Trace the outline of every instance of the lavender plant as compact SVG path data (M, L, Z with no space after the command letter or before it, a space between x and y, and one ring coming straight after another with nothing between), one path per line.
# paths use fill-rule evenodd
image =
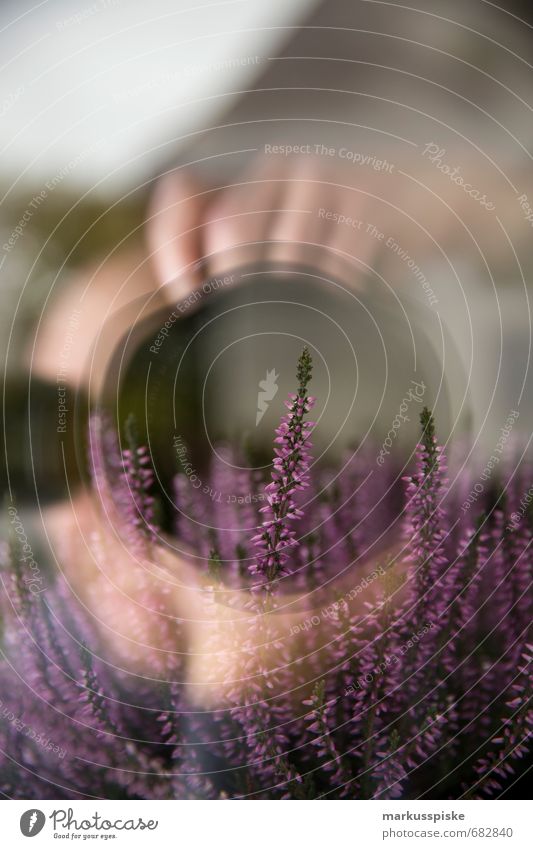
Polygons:
M221 447L209 473L213 491L247 492L250 498L216 500L191 487L184 474L176 476L176 535L203 566L206 606L212 613L211 635L219 700L211 709L198 708L181 682L187 678L186 660L161 617L161 644L168 658L155 680L115 669L106 659L105 643L60 574L44 593L31 593L24 579L24 556L15 542L3 552L2 643L0 714L0 792L14 798L451 798L497 796L513 783L527 754L531 727L531 589L533 516L517 512L532 472L527 462L494 494L482 494L471 511L460 510L460 495L476 478L463 468L452 486L447 479L445 451L437 444L432 414L424 408L414 467L404 480L394 467L369 475L376 454L362 448L346 459L339 474L312 466L309 384L313 365L306 349L298 360L297 387L276 432L270 481L243 471L228 447ZM110 423L97 416L90 425L93 484L108 516L118 514L133 560L148 552L157 561L159 542L149 457L130 426L128 447L122 453ZM149 591L145 577L139 577L141 598Z

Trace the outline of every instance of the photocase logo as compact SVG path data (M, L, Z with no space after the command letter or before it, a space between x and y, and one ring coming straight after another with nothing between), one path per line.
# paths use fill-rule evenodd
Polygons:
M277 381L279 376L274 369L266 371L266 378L259 381L259 389L257 401L256 427L258 426L268 408L269 404L274 398L278 391Z
M22 814L20 821L20 829L23 835L27 837L32 837L38 834L44 827L46 820L45 814L41 810L35 809L30 809Z

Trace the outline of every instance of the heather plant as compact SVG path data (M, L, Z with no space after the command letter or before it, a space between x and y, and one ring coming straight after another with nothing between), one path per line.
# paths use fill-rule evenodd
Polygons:
M531 591L533 515L519 509L531 480L531 467L524 461L518 473L502 477L499 491L483 493L469 511L460 510L461 498L477 478L465 468L449 473L430 410L424 408L414 464L407 475L391 463L373 474L376 452L362 447L346 458L340 472L313 466L311 454L312 361L306 349L298 361L296 393L290 395L274 440L274 456L268 479L243 470L242 457L228 446L220 446L206 481L210 492L246 493L249 497L215 500L192 486L184 473L175 477L175 537L191 556L200 574L206 617L204 646L212 646L214 705L200 708L186 687L186 656L173 641L181 625L172 630L161 613L160 643L166 659L150 678L115 668L107 659L105 641L61 574L43 592L32 592L25 580L23 553L15 540L3 550L2 647L0 713L1 793L15 798L450 798L500 796L521 772L531 732ZM89 437L93 485L105 520L117 524L130 553L140 600L149 598L152 580L137 564L144 557L156 562L165 538L158 526L154 482L149 456L129 422L123 450L109 420L95 414Z

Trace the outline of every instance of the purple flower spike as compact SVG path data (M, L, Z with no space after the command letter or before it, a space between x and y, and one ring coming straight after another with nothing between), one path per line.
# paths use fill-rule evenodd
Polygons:
M298 393L289 395L289 399L285 402L288 412L282 419L276 431L275 452L271 482L264 488L268 504L260 510L268 516L262 524L261 532L254 537L253 541L258 550L257 561L250 566L250 573L262 575L269 582L292 572L286 566L292 548L299 544L294 531L288 523L302 517L303 513L297 506L293 497L296 492L309 486L310 449L312 445L309 438L314 424L303 419L312 408L316 399L306 394L312 371L312 360L308 349L304 348L298 362L297 376L299 383Z

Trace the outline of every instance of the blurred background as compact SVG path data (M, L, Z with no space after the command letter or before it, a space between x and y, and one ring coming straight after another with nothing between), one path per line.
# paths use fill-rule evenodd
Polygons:
M86 411L85 382L80 376L96 336L115 309L165 283L149 219L161 216L161 230L167 228L157 189L169 174L191 172L203 197L202 244L192 259L203 259L213 244L228 248L248 240L241 220L227 243L219 239L214 211L232 204L236 185L249 184L252 199L256 193L256 177L269 157L270 179L295 180L302 156L308 158L305 180L315 183L305 211L317 220L319 209L374 225L380 233L358 239L353 224L336 224L351 240L335 273L344 280L363 281L368 307L395 292L399 313L406 308L416 333L424 331L433 341L434 378L449 408L441 439L466 436L485 457L490 455L511 410L520 410L519 424L528 442L533 401L530 367L531 228L533 216L531 67L531 12L527 4L432 0L407 7L394 1L238 0L214 2L98 0L6 2L0 8L0 117L2 153L0 159L0 351L7 383L5 433L13 480L32 480L35 463L41 464L53 495L57 456L49 448L57 433L57 383L64 380L71 409L76 397L82 421ZM305 250L305 262L320 266L335 239L331 229L314 239L315 253ZM294 229L286 218L274 241L305 243L302 227ZM31 391L35 418L30 469L24 433ZM376 427L386 433L403 387L399 387ZM67 428L62 447L75 462L73 429ZM393 312L381 328L393 337L399 318ZM233 203L246 214L250 197L238 195ZM342 190L347 186L360 194L346 203ZM287 197L280 202L285 214L294 200ZM268 201L269 220L280 210ZM370 416L361 396L362 422ZM400 346L393 354L400 360L408 354ZM283 152L289 145L299 149L298 156ZM186 209L179 227L188 228ZM369 374L374 354L367 353Z

